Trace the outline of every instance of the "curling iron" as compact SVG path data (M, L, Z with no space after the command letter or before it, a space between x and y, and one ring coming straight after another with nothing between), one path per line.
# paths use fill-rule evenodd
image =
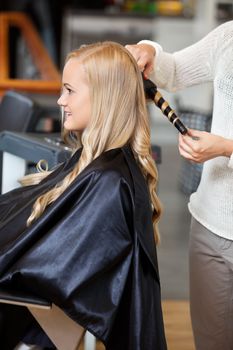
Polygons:
M184 124L181 121L174 111L164 99L160 93L157 89L157 87L151 80L143 78L145 95L147 99L151 99L155 104L169 120L177 129L180 133L184 135L188 133L188 131Z

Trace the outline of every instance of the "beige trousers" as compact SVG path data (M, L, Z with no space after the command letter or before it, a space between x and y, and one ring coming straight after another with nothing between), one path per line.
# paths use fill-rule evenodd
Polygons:
M233 241L225 239L211 232L193 218L191 223L190 242L190 302L191 316L195 342L196 350L233 350Z

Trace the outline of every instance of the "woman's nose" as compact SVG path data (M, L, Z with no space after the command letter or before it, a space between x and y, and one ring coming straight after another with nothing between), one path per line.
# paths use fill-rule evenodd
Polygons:
M66 105L65 100L63 95L61 95L57 101L57 104L60 106L65 106Z

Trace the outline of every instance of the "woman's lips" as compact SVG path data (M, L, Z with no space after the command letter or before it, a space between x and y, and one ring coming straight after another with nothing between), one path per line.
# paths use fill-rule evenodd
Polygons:
M67 118L71 116L73 114L69 112L65 112L65 117Z

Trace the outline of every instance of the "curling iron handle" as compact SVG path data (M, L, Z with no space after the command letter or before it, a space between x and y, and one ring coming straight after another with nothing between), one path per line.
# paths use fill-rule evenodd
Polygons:
M187 129L181 121L179 118L174 124L174 125L177 129L182 135L186 135L188 132L188 130Z

